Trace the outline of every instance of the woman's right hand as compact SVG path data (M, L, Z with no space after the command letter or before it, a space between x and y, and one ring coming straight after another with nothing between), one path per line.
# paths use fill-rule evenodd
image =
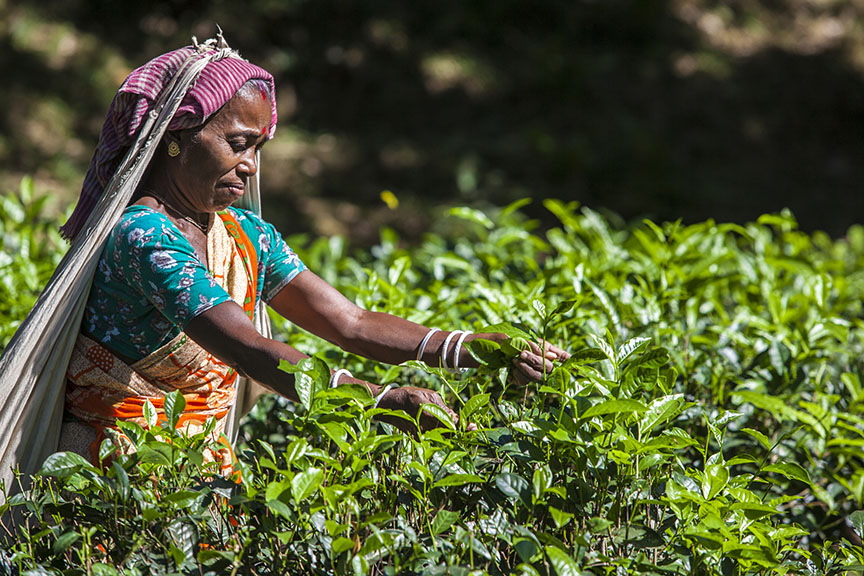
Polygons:
M425 431L445 426L438 419L425 411L421 411L421 405L426 404L433 404L443 409L452 419L454 423L458 425L458 415L446 405L441 397L436 391L418 387L407 386L388 389L376 407L391 410L402 410L412 417L417 417L419 411L419 423L421 431ZM393 425L404 432L416 436L418 431L414 422L400 417L387 415L377 415L376 419Z

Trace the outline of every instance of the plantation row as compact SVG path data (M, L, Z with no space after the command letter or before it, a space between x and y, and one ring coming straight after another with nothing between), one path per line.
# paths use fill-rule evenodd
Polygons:
M520 211L524 202L486 212L461 207L448 211L420 246L404 247L390 230L370 252L351 256L341 238L288 238L306 264L361 305L447 329L494 330L562 345L574 355L538 383L523 388L510 383L507 365L517 348L479 341L471 349L484 366L460 375L415 363L390 368L350 356L274 317L277 332L299 349L318 354L297 368L299 404L264 397L245 421L238 448L244 464L240 483L218 477L206 463L204 435L186 439L169 426L123 427L139 451L100 470L71 454L52 455L30 491L12 498L9 505L31 524L5 536L0 566L30 574L522 574L526 575L677 574L844 574L864 571L864 512L864 392L861 375L864 356L864 228L855 227L841 240L799 232L790 214L768 215L749 225L640 222L629 227L578 205L549 200L543 203L561 224L543 232ZM25 193L25 202L9 195L0 205L2 337L8 339L63 248ZM343 367L368 380L435 387L460 415L458 423L433 407L426 408L443 426L414 439L374 420L371 397L360 387L327 388L329 368ZM172 397L174 418L182 409L182 396Z

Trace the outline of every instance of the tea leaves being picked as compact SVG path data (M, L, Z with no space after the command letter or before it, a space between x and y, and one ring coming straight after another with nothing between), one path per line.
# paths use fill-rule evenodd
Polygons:
M287 239L305 262L365 309L391 312L431 326L480 332L490 327L536 343L550 342L574 353L539 382L523 385L512 378L510 360L524 345L470 347L482 366L457 374L414 364L390 368L346 353L278 319L277 336L317 356L304 367L300 406L272 396L263 398L243 424L237 448L242 479L223 479L203 456L208 443L158 425L134 435L140 455L121 456L102 469L60 454L52 457L30 491L11 498L6 510L30 520L6 531L0 562L23 573L222 574L391 574L688 575L847 574L861 571L864 492L864 386L864 228L854 226L843 239L799 231L790 213L773 214L749 224L640 222L628 227L579 206L551 200L544 203L561 224L541 231L516 206L486 211L459 209L441 215L437 230L418 246L404 247L392 231L383 231L380 245L349 257L342 241ZM328 392L325 375L338 366L366 380L436 388L462 420L430 407L442 427L411 437L373 419L365 395ZM26 311L14 308L3 318L5 335ZM16 277L6 282L21 290L30 285Z

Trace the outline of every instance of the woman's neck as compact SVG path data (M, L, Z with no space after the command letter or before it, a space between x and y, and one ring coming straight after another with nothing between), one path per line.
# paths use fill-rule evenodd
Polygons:
M172 218L190 223L206 235L208 230L211 214L204 212L197 212L192 208L184 195L170 182L164 181L166 178L152 177L142 182L133 198L134 203L141 203L159 209ZM157 206L152 206L152 203L145 200L146 196L156 200ZM156 171L155 174L164 174L164 171Z

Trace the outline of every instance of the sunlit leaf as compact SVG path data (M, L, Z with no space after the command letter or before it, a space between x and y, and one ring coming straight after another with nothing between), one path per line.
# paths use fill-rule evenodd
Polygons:
M620 346L616 354L615 361L619 364L623 363L626 360L632 355L645 348L651 340L651 338L637 337L629 340L624 344Z
M780 474L790 479L796 480L810 485L811 482L809 473L803 467L796 463L792 462L780 462L778 463L768 465L762 468L762 472L770 472Z
M646 406L640 402L630 399L613 399L600 402L590 407L582 414L582 418L590 418L596 416L611 414L626 413L643 412L647 410Z
M557 576L582 576L575 561L565 552L559 548L554 546L546 546L545 551L550 563L554 569Z
M421 411L431 415L451 430L456 430L455 424L449 413L440 406L430 403L423 403L421 406Z
M323 470L316 468L309 468L293 477L291 484L292 495L294 499L298 504L310 496L320 487L324 480L325 476Z
M143 414L148 427L151 431L157 426L158 418L158 414L154 406L149 399L145 399L143 406Z
M45 476L50 476L58 478L66 478L84 468L94 469L90 463L77 453L71 452L59 452L49 456L45 461L39 473Z
M530 503L530 485L528 481L520 475L508 472L504 472L495 476L495 483L497 487L506 497L517 499L526 504Z
M438 512L432 522L430 531L434 535L440 534L451 527L459 518L459 514L456 512L443 509Z
M435 482L433 486L434 488L455 486L461 486L470 483L481 483L485 480L480 476L473 474L451 474Z

